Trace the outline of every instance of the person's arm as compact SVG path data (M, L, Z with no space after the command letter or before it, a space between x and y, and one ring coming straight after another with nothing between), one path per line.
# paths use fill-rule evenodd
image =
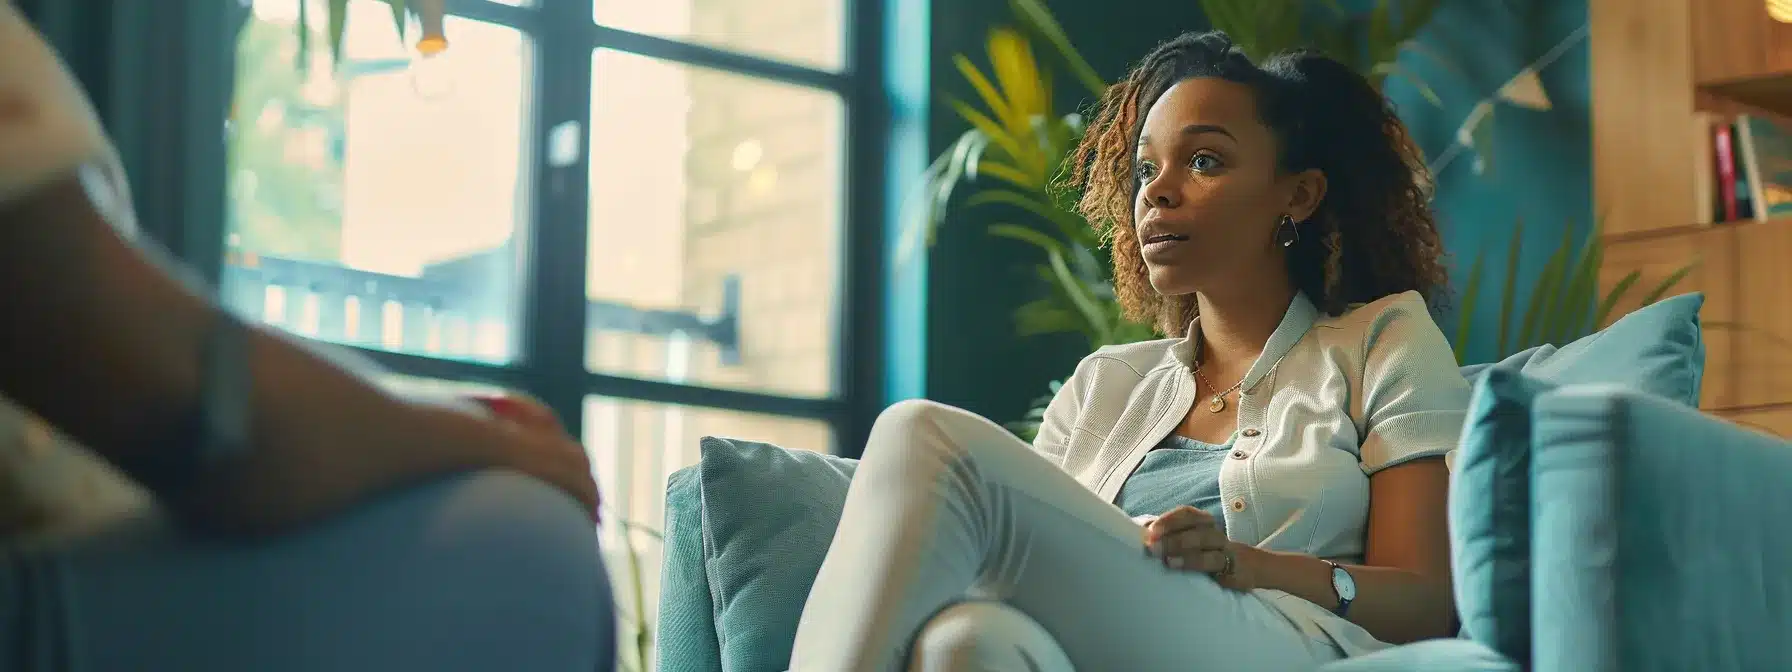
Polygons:
M176 515L201 526L228 531L266 531L331 513L378 491L443 472L479 467L511 467L550 482L581 501L594 516L596 493L584 452L578 444L545 422L490 418L441 406L405 403L273 332L247 326L240 360L219 363L246 369L249 431L246 455L220 463L199 463L174 476L174 485L141 471L173 451L191 450L197 441L188 424L199 412L207 346L225 312L220 305L183 284L126 238L134 233L133 212L115 157L87 101L50 48L9 4L0 0L0 323L0 391L153 488Z
M1371 504L1365 560L1362 565L1343 565L1356 584L1357 593L1346 616L1380 640L1396 644L1453 635L1455 616L1450 569L1446 508L1448 473L1441 458L1433 457L1408 462L1379 472L1370 478ZM1257 587L1279 589L1332 610L1338 605L1330 564L1309 555L1268 551L1236 544L1241 563L1249 564Z
M1457 445L1470 391L1458 368L1449 345L1416 296L1402 297L1378 316L1365 344L1364 404L1367 430L1361 448L1361 464L1369 472L1370 502L1364 565L1345 565L1358 590L1346 616L1384 642L1399 643L1454 635L1455 619L1447 521L1448 471L1443 456ZM1279 589L1333 610L1337 605L1330 564L1312 556L1270 552L1234 543L1256 587Z
M141 451L160 450L184 439L185 424L197 408L203 344L222 308L192 293L119 236L93 206L79 179L70 175L0 207L0 322L8 324L0 351L0 391L118 465L141 464ZM260 329L250 328L245 366L251 371L253 431L248 460L225 473L204 474L192 491L156 493L177 510L210 527L251 529L285 524L335 510L367 494L424 475L501 462L493 427L478 418L407 404Z

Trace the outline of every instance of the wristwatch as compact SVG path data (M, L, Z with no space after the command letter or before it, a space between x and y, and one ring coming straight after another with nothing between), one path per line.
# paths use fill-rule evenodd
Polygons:
M1332 610L1341 617L1345 617L1349 607L1356 597L1356 585L1353 577L1344 567L1337 563L1327 560L1326 563L1331 566L1332 584L1338 600L1338 605Z
M163 496L180 497L203 474L243 460L250 449L252 380L248 365L248 343L250 330L240 319L223 310L217 310L201 348L199 389L196 403L177 430L158 445L127 460L122 466L147 488Z

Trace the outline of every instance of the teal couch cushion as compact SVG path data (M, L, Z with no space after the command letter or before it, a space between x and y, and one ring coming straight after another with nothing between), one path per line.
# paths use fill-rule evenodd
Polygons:
M1786 532L1786 512L1792 512L1792 442L1737 426L1654 396L1611 387L1576 386L1546 393L1535 400L1536 449L1532 458L1533 670L1579 670L1792 670L1792 535Z
M1478 370L1465 369L1474 384L1460 446L1453 468L1449 509L1456 597L1464 634L1512 660L1529 661L1531 634L1531 460L1533 433L1530 410L1534 398L1559 386L1597 383L1616 384L1689 406L1697 406L1705 354L1698 319L1703 295L1689 294L1667 299L1635 311L1602 330L1558 349L1544 344Z
M1320 672L1520 672L1516 664L1483 645L1473 641L1458 639L1439 639L1424 641L1386 649L1370 654L1337 661L1321 666Z
M675 474L668 492L668 511L695 508L700 535L668 536L666 583L662 589L662 628L658 643L661 670L776 671L787 667L801 610L834 534L857 461L844 458L738 439L703 437L699 464ZM690 625L691 604L709 607L708 632ZM692 538L700 539L701 578L697 580L692 563ZM676 579L703 584L701 592L668 583ZM682 522L669 521L668 528L679 529L693 518L687 514ZM667 613L683 614L677 624L664 623Z

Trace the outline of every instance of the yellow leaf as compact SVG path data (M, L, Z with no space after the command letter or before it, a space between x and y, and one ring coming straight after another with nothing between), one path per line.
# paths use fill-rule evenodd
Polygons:
M972 62L961 54L956 54L953 58L955 64L961 73L983 101L995 118L1007 126L1014 115L1009 104L995 87Z
M948 102L959 115L985 136L991 143L1018 160L1023 158L1023 147L998 124L961 101L952 100Z
M1013 128L1017 135L1028 131L1032 119L1043 115L1048 104L1043 95L1038 68L1029 44L1024 37L1012 29L998 28L991 31L988 47L993 73L1000 88L1010 106L1014 121L1021 123Z

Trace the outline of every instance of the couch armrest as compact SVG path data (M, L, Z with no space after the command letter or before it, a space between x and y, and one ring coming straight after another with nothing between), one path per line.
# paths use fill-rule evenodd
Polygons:
M1533 670L1559 671L1792 669L1792 491L1792 443L1737 426L1673 402L1610 386L1568 386L1542 395L1533 407L1532 518Z

